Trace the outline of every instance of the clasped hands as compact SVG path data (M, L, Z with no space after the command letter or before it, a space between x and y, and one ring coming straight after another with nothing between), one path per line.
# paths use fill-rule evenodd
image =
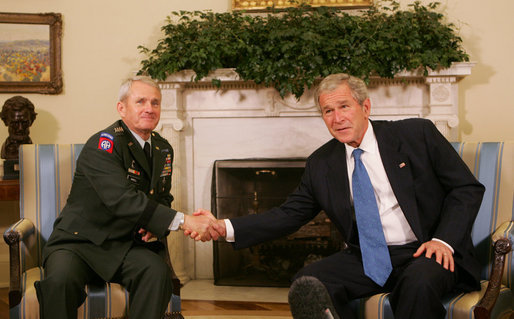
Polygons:
M194 215L184 215L184 223L182 227L184 231L184 235L191 237L197 241L202 240L200 241L218 240L218 238L226 236L226 230L225 221L216 219L211 212L203 209L199 209L192 214Z
M226 236L226 231L225 222L222 220L217 220L209 210L199 209L191 215L184 215L184 223L181 228L186 236L189 236L197 241L202 240L200 241L218 240L218 238ZM141 236L141 240L145 242L149 242L157 239L155 235L142 227L138 232Z

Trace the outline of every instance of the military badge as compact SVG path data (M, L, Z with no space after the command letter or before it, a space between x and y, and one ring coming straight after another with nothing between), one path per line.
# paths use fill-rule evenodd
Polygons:
M168 154L166 155L165 164L162 171L160 175L160 177L168 176L171 175L172 170L171 163L171 154Z
M107 133L101 133L98 146L98 149L100 149L112 154L113 146L113 136Z
M128 172L132 174L137 175L139 176L140 174L140 172L134 169L130 168L129 167Z

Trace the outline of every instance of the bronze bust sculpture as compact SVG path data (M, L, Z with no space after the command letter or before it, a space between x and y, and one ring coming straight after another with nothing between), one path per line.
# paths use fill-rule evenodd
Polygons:
M35 120L37 114L35 111L34 105L27 99L21 96L15 96L5 101L5 102L0 113L0 117L8 128L9 135L3 144L1 150L1 158L8 160L18 160L19 145L24 144L32 144L32 140L29 136L29 128Z

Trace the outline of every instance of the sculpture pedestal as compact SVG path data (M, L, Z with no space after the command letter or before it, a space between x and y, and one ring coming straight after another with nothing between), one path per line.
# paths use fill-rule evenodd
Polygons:
M18 160L14 160L10 159L12 160L4 160L3 167L4 174L3 175L3 179L6 180L12 180L19 179L19 162Z

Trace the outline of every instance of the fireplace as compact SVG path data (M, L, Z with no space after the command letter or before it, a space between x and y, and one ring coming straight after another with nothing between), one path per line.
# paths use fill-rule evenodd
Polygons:
M323 212L313 220L293 234L248 248L235 251L230 243L221 241L214 244L214 281L216 285L246 286L289 287L292 276L299 270L309 263L334 253L340 249L342 243L339 234ZM212 201L213 213L219 218L230 218L252 214L258 214L279 205L286 199L287 195L295 189L299 182L305 166L305 159L289 159L218 160L214 163L212 183Z

